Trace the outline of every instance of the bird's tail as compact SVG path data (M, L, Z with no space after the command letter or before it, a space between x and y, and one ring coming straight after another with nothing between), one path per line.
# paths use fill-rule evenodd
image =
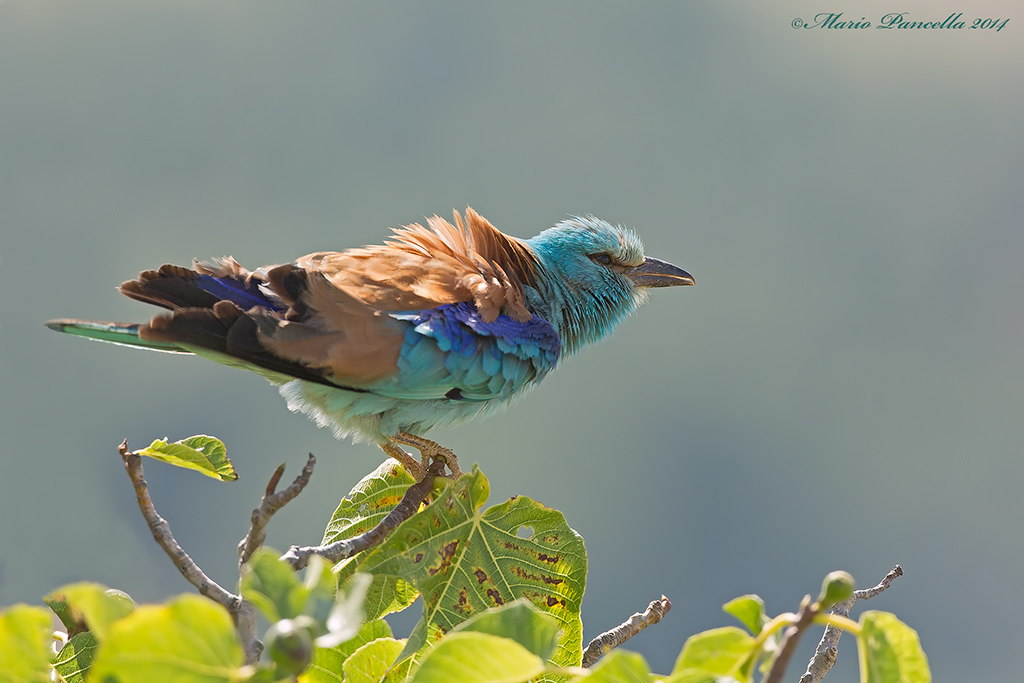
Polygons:
M71 319L57 319L46 322L46 326L54 330L94 340L132 347L171 353L176 353L191 354L173 343L162 341L143 340L139 338L139 324L129 323L103 322Z

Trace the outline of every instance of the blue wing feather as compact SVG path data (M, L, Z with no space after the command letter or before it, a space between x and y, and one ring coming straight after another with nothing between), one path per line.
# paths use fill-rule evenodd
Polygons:
M501 314L494 322L485 322L471 302L461 302L427 310L390 314L395 318L410 323L399 357L397 375L367 388L371 392L396 398L439 399L450 397L451 390L458 389L458 400L481 401L510 398L531 382L539 380L556 365L561 351L561 343L553 326L538 315L521 323Z
M231 301L244 310L248 310L255 306L265 307L280 312L288 308L281 300L267 296L256 281L247 281L230 277L217 277L205 274L200 274L195 282L198 287L223 300Z

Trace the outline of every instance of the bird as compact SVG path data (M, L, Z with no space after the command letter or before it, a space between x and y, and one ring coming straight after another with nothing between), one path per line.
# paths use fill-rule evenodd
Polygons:
M424 469L401 446L417 448L424 466L428 458L442 458L456 477L460 472L454 452L423 436L429 429L492 413L516 400L550 373L564 359L606 336L644 300L651 288L694 285L694 278L682 268L647 255L636 231L589 215L573 216L525 241L501 232L469 206L462 215L453 210L453 222L435 216L397 229L384 244L309 254L287 264L247 270L230 256L186 267L166 264L119 285L122 295L166 309L144 324L59 319L45 323L51 329L100 341L163 352L201 356L227 366L249 370L277 385L290 410L305 413L321 427L332 427L337 437L373 442L417 476Z

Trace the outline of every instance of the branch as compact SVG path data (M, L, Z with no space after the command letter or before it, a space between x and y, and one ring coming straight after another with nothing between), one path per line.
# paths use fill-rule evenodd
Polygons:
M319 555L332 564L353 556L362 551L381 543L387 534L413 515L432 489L435 477L443 476L445 465L444 459L438 458L431 461L422 479L410 486L397 506L374 528L360 535L321 546L292 546L280 559L288 563L297 571L307 566L310 555Z
M223 606L233 613L237 612L241 598L231 593L209 578L181 547L173 537L168 522L158 514L149 494L148 485L144 477L141 456L129 452L126 439L119 447L119 452L124 461L127 472L133 483L141 512L146 521L155 540L171 559L187 581L197 588L200 594Z
M603 655L612 649L622 644L647 627L656 623L662 619L671 607L671 603L667 597L663 595L659 600L652 601L643 613L635 613L626 621L620 625L595 637L588 645L583 655L582 668L589 668Z
M901 566L898 563L877 585L869 589L858 590L854 592L853 600L861 599L865 600L873 598L886 590L896 578L902 576L904 572Z
M156 542L170 558L186 580L194 586L201 595L225 607L232 616L245 649L246 663L257 662L263 647L256 635L257 620L254 608L240 596L229 592L207 576L175 540L167 521L158 514L150 496L142 465L142 458L128 449L127 440L123 440L118 449L134 487L140 510Z
M843 630L829 625L825 630L813 656L810 661L804 674L799 678L799 683L819 683L825 675L836 663L838 650L838 642ZM877 585L869 589L857 590L850 599L834 604L830 613L842 616L847 616L857 599L866 600L874 597L886 590L895 579L903 575L903 568L897 564Z
M821 607L817 601L813 602L808 594L803 600L795 622L786 629L780 641L778 652L773 661L769 670L762 680L762 683L780 683L790 660L803 633L810 625Z
M253 510L251 517L251 527L247 534L238 545L239 561L240 567L249 561L254 553L263 545L266 535L266 527L273 515L298 496L310 481L316 461L315 456L310 452L307 462L299 476L287 488L280 492L276 492L276 488L283 474L285 468L284 464L280 465L271 478L266 488L265 494L259 507Z

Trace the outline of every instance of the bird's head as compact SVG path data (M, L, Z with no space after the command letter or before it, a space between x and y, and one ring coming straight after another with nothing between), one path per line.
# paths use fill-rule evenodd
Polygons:
M562 338L565 351L572 353L584 344L600 340L645 299L648 288L688 285L694 285L694 278L685 271L669 263L645 256L642 242L636 232L621 226L614 226L593 216L582 216L566 220L532 238L528 243L542 264L545 277L541 293L550 310L552 321Z

